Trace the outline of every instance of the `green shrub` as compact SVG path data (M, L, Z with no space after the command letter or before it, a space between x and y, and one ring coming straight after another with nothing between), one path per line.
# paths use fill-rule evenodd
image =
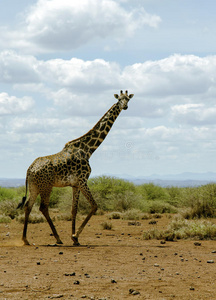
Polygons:
M10 188L6 188L0 187L0 202L6 200L11 200L15 198L16 194L15 189Z
M149 184L144 184L140 186L139 187L139 192L143 195L146 200L154 201L155 200L163 200L168 201L170 197L168 191L167 193L166 189L159 186L155 185L152 183L147 183Z
M177 211L177 209L173 206L168 203L167 203L163 201L151 201L149 204L149 213L153 214L157 213L161 214L166 213L176 213Z

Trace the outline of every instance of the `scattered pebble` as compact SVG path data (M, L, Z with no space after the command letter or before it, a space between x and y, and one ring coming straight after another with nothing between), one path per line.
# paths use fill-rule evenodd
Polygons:
M128 221L128 226L141 226L141 223L137 221L130 221L129 223Z
M154 266L155 267L159 267L159 264L155 263Z
M37 264L38 265L42 264L38 261Z
M208 260L207 263L214 263L214 260Z
M63 255L63 254L62 250L60 253L59 251L59 255Z
M194 242L194 245L197 246L201 246L201 243L199 242Z
M153 220L151 220L150 222L149 220L149 224L153 225L157 224L157 221Z
M78 280L76 281L74 281L74 285L79 285L80 283Z
M140 292L133 289L129 289L129 294L134 295L139 295L140 293Z
M111 279L111 283L118 283L113 279Z
M77 274L74 272L70 273L66 273L63 275L68 276L75 276Z
M65 295L61 294L56 294L55 296L55 294L52 296L48 296L49 299L51 299L61 298Z
M216 250L213 250L212 253L216 253Z
M190 287L190 290L195 290L195 288L194 287Z

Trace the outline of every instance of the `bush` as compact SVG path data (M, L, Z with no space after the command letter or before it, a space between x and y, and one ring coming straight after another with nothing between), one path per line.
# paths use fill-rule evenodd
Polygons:
M16 194L15 189L10 188L6 188L0 187L0 202L6 200L11 200L15 198Z
M113 227L112 223L108 222L103 222L101 225L104 230L112 230L113 228Z
M173 206L168 203L167 203L163 201L153 201L149 203L149 213L153 214L157 213L161 214L166 213L176 213L177 211L177 209Z
M132 209L127 211L126 210L123 214L122 212L122 218L125 220L138 220L142 219L143 216L147 214L142 213L140 210L136 209Z
M8 216L4 215L0 215L0 223L10 223L11 222L11 218Z
M167 193L166 189L159 186L154 185L153 183L148 183L150 184L144 184L140 186L139 187L139 191L143 196L146 200L154 201L155 200L163 200L168 201L170 197L168 191Z
M187 220L180 218L175 218L169 225L166 231L160 231L156 229L150 230L144 233L144 239L164 239L168 241L173 241L177 239L193 239L206 240L210 239L215 240L216 238L216 225L211 222L204 220Z
M121 219L122 217L122 213L118 212L114 212L110 213L107 215L108 219Z
M42 214L40 213L31 213L29 217L29 219L28 223L30 223L34 224L46 222L46 220ZM17 217L16 216L16 220L20 223L24 224L25 216L26 215L21 215Z
M6 200L1 202L0 203L0 213L4 214L6 216L11 217L9 218L14 219L19 213L20 212L16 209L18 204L16 200Z

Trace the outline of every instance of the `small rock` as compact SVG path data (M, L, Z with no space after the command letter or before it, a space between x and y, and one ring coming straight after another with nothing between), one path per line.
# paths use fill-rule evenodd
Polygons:
M201 246L201 243L199 242L194 242L194 245L197 246Z
M139 295L140 293L141 292L131 289L129 289L129 294L134 295Z
M194 287L190 287L190 290L195 290L195 288Z
M208 260L207 263L214 263L214 260Z
M165 241L160 241L160 244L165 244L167 242Z
M37 264L38 265L42 264L38 261Z
M111 279L111 283L118 283L113 279Z
M151 220L150 222L149 220L149 224L153 225L157 224L157 221L153 220Z
M79 285L80 283L78 280L76 281L74 281L74 285Z
M212 253L216 253L216 250L213 250Z
M10 232L9 231L6 235L8 238L10 236Z
M52 296L47 297L50 299L55 299L64 297L63 296L63 294L55 294Z
M63 254L62 250L60 253L59 251L59 255L63 255Z
M154 267L159 267L159 264L156 263L155 265L154 263Z

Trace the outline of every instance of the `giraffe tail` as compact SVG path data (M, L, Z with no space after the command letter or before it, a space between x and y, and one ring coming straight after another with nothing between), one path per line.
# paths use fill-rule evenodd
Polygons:
M17 209L22 209L23 208L27 198L27 195L28 181L26 177L26 184L25 182L26 188L25 195L22 199L22 202L19 203L17 207Z

